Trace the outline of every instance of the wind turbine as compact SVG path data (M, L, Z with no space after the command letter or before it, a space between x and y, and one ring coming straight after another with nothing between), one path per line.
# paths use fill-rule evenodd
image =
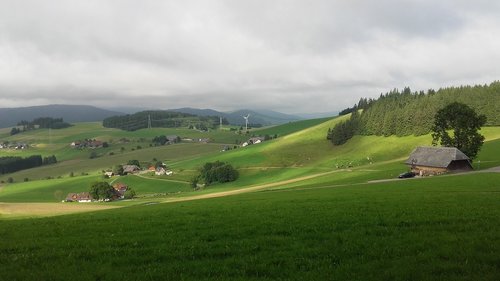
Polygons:
M247 114L247 116L242 116L245 120L245 129L247 133L248 131L248 120L250 116L250 114Z

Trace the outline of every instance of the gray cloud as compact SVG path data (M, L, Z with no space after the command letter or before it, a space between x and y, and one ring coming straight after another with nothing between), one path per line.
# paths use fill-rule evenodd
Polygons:
M16 0L0 2L0 107L54 103L91 104L105 106L137 106L167 108L186 106L228 109L259 107L290 112L331 111L350 106L361 97L374 97L395 87L409 86L417 90L454 85L492 82L500 77L500 70L496 65L500 58L500 38L500 5L489 1L359 1L300 1L296 0L212 1L35 1Z

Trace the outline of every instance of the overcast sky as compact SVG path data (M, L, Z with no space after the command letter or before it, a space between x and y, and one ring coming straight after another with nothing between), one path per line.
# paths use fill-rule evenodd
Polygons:
M72 0L50 1L0 0L0 108L58 103L162 108L192 107L228 110L243 108L267 108L289 113L334 111L351 105L363 97L375 97L394 88L409 86L414 90L466 84L489 83L500 78L500 1L434 1L419 0L411 1L366 1L262 0L138 1Z

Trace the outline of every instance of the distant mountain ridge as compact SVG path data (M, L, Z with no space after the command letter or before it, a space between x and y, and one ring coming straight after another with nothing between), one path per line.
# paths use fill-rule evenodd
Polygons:
M102 109L93 106L83 105L72 105L55 104L51 105L36 106L13 108L0 108L0 128L11 127L17 125L18 122L24 120L30 121L36 118L41 117L63 118L65 122L73 123L78 122L90 122L101 121L106 118L117 115L122 115L125 113Z
M235 125L241 125L245 124L244 116L250 114L249 123L252 124L273 125L277 125L305 119L298 116L286 114L270 110L252 110L244 109L231 112L222 112L211 109L182 108L181 108L177 109L170 109L170 111L173 111L201 116L219 116L227 119L230 124Z

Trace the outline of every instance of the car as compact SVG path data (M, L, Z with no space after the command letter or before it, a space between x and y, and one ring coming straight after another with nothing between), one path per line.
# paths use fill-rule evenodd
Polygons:
M401 174L397 177L400 178L411 178L415 177L415 173L411 172L406 172Z

